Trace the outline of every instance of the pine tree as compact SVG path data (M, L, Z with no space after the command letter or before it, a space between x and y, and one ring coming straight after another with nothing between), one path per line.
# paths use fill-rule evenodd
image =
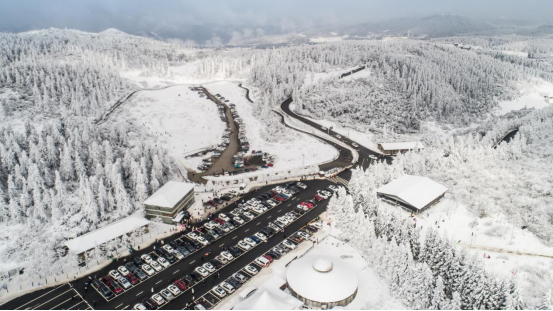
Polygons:
M432 297L430 301L430 305L429 308L431 310L440 310L445 309L449 306L447 298L446 298L444 289L445 289L442 278L439 275L436 280L436 284L432 292Z
M553 305L551 299L551 290L549 290L544 293L544 294L541 302L537 308L539 310L551 310L553 309Z

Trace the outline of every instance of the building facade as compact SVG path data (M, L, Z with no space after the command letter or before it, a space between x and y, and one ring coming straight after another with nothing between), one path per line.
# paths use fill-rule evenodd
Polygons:
M194 204L194 185L192 184L173 181L170 181L162 187L151 196L144 202L146 209L146 218L154 221L158 221L169 224L173 224L173 219L179 212L184 211Z

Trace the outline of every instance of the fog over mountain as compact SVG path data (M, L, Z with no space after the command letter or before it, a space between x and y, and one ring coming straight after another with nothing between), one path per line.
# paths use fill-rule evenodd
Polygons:
M286 0L277 2L245 0L231 1L214 0L206 2L184 1L165 1L161 3L142 0L100 1L85 0L79 1L55 0L51 1L23 0L21 1L0 1L0 32L19 32L48 28L68 28L96 32L111 28L115 28L128 33L160 39L175 39L184 44L193 45L216 46L226 44L233 44L259 37L300 33L317 33L322 29L334 32L339 29L343 34L364 36L368 33L384 31L403 32L410 30L412 34L427 34L437 36L461 33L497 30L504 21L518 20L525 24L531 19L537 26L548 23L553 6L552 2L543 0L521 1L503 1L495 0L483 2L472 0L460 2L445 2L426 0L413 2L404 0L390 2L379 0L371 1L349 0L345 1L311 0L301 2Z

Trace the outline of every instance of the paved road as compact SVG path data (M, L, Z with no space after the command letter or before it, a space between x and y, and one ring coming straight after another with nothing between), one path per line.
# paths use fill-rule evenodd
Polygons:
M224 247L235 245L240 240L257 232L269 222L291 210L298 204L313 197L316 190L325 188L332 183L327 180L317 180L313 181L306 181L308 188L287 201L271 209L255 218L246 224L227 234L213 243L152 276L108 302L95 290L89 286L86 291L84 283L88 280L88 275L70 283L75 289L59 289L53 292L49 289L34 292L12 300L2 305L0 309L14 309L21 308L25 309L68 308L71 301L70 292L80 293L85 300L86 308L83 304L77 305L77 308L86 309L89 305L96 309L130 309L136 303L152 295L151 291L157 292L168 285L169 280L181 278L200 264L207 250L211 249L213 255L218 255ZM225 278L240 269L284 239L283 235L277 234L266 243L262 243L245 254L219 270L221 277ZM166 308L173 309L180 309L195 296L197 298L212 288L213 275L206 279L206 285L197 284L194 288L194 293L187 291L168 304ZM326 208L329 200L325 200L315 208L298 219L286 228L286 232L294 232L322 213ZM129 257L121 259L94 273L89 275L96 278L106 275L110 271L123 264ZM244 199L247 200L275 187L267 186L245 195ZM153 246L136 252L132 256L138 256L153 251ZM179 233L165 239L166 243L181 237L183 233ZM228 211L236 207L234 203L225 208L221 212ZM64 291L64 296L57 297L56 293ZM68 284L62 285L69 288ZM30 305L28 301L34 301ZM44 295L45 291L50 293ZM75 304L80 301L75 300Z

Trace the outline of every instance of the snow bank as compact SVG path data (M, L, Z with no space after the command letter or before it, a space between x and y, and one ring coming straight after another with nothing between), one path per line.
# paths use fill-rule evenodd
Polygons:
M549 82L539 79L534 79L535 84L531 85L522 86L520 93L521 96L513 100L501 101L499 103L499 107L498 112L502 115L514 110L518 110L526 108L533 108L540 109L551 105L545 100L544 96L553 96L553 83Z

